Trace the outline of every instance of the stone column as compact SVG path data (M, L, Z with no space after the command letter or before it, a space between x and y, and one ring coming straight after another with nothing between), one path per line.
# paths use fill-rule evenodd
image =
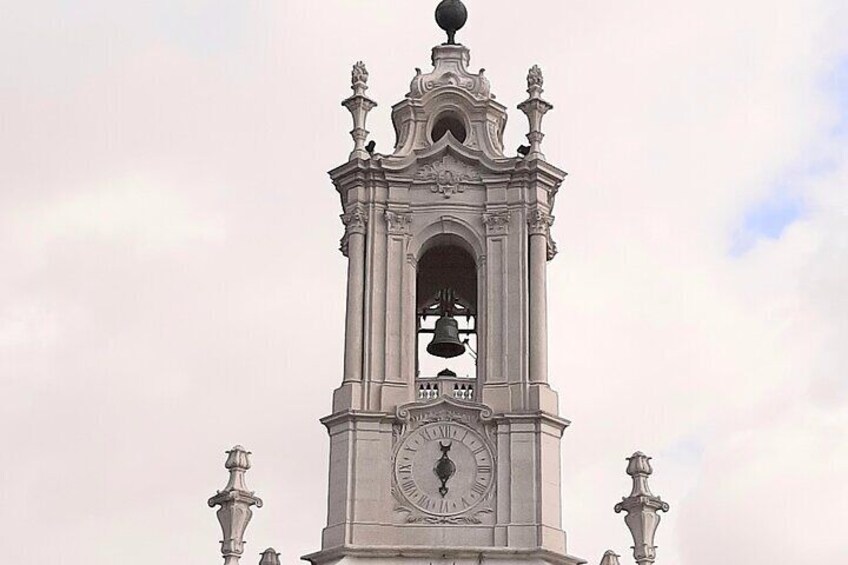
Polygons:
M365 262L365 237L367 225L367 214L364 207L357 204L347 213L340 216L346 228L341 244L341 252L348 257L348 278L346 312L344 368L343 377L344 382L358 382L362 380L363 329Z
M221 542L221 552L224 558L224 565L238 565L240 557L244 550L244 534L247 526L252 516L251 506L262 507L262 500L254 495L254 492L247 489L244 476L246 471L250 468L249 453L241 445L237 445L227 452L228 456L225 465L230 474L229 480L224 490L219 492L208 500L209 507L220 506L217 512L217 517L222 528L223 538Z
M547 330L546 267L548 252L549 228L553 221L552 216L539 209L534 209L528 218L529 234L529 378L531 383L547 383Z

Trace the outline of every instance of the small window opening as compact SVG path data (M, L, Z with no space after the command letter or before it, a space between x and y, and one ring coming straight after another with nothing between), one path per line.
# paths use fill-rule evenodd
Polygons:
M432 141L437 142L449 131L455 139L461 143L464 143L466 136L466 129L462 120L457 116L453 114L445 114L437 119L432 129L431 133Z

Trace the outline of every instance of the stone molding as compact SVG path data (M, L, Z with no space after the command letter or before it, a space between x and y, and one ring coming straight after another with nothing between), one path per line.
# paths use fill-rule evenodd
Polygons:
M507 563L514 561L555 565L584 565L586 561L570 555L560 553L541 547L530 548L498 547L467 547L443 545L439 547L439 554L454 559L474 560L479 563L486 563L492 561ZM337 564L345 557L385 559L395 563L407 563L419 559L433 559L433 547L425 546L382 546L342 545L313 553L301 557L314 565Z

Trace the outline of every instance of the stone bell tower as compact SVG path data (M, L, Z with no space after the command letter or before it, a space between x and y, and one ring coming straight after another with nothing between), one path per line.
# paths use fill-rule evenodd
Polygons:
M432 71L416 70L407 95L391 109L396 138L391 154L379 154L367 140L366 115L377 104L366 95L368 74L361 61L352 68L352 95L342 103L353 115L354 148L347 162L329 172L342 202L345 231L340 248L349 261L343 382L333 394L332 414L322 420L330 435L328 518L320 551L304 557L312 563L406 563L415 565L500 563L577 564L583 561L566 554L566 536L561 527L560 440L568 422L558 415L558 398L547 382L546 264L557 252L550 234L554 198L566 173L547 162L541 151L541 119L552 106L542 99L543 81L539 67L532 67L527 77L528 98L518 107L529 119L528 146L522 146L517 156L504 154L503 135L508 110L496 100L484 71L469 71L469 49L453 40L467 13L460 0L442 0L436 11L437 22L448 34L448 42L432 48ZM447 368L438 372L427 367L434 359Z

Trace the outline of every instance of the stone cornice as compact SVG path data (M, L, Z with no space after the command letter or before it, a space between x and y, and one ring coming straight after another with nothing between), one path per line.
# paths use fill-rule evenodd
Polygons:
M487 173L499 174L507 174L515 170L517 158L492 159L481 150L468 147L459 143L451 136L446 135L438 141L424 149L416 151L404 156L388 156L380 160L381 168L388 173L404 173L422 163L429 163L437 160L448 154L470 165L482 167L482 170L477 170L481 176Z
M542 411L534 412L508 413L496 414L495 419L498 423L505 422L525 421L530 422L538 422L550 425L562 431L570 425L571 421L561 417Z
M328 430L340 424L355 422L373 422L377 423L394 419L393 415L388 413L356 410L346 410L344 411L335 413L321 418L320 421Z
M472 547L438 546L439 554L449 559L470 559L482 561L502 561L511 559L530 562L536 560L554 565L584 565L586 561L577 557L552 551L541 547L525 548ZM373 546L341 545L335 547L306 555L300 558L315 565L322 565L326 563L336 562L344 556L383 558L433 558L433 548L426 546Z

